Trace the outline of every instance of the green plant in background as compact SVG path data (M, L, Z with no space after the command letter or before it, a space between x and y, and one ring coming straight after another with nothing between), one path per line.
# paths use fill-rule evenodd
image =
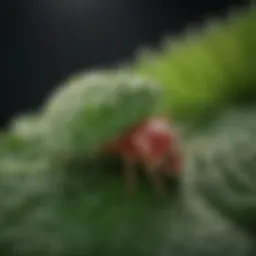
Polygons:
M68 81L58 88L44 105L39 113L25 115L13 120L8 132L0 134L0 254L6 256L52 255L57 256L70 256L133 255L137 256L198 255L220 256L225 255L250 256L256 253L256 184L255 180L256 134L256 106L254 101L248 109L239 105L231 106L231 103L241 102L240 95L246 100L249 92L251 97L254 89L255 77L253 70L255 51L252 43L254 39L252 35L255 17L252 10L234 19L233 23L224 22L220 27L205 32L201 40L191 37L183 41L177 51L167 49L148 62L140 60L131 67L141 75L137 77L134 73L113 71L82 74ZM138 193L132 198L127 198L123 191L124 185L119 162L108 158L86 158L103 142L122 131L128 126L146 116L153 115L162 111L173 116L188 126L200 116L209 115L209 110L217 108L221 114L181 143L185 158L185 169L178 179L169 180L169 192L166 198L159 200L143 177ZM68 163L64 161L68 153L84 156L81 162L76 159ZM59 162L54 160L55 153L62 157ZM158 82L164 86L159 88Z
M210 23L208 27L200 33L185 33L183 37L178 38L172 38L165 43L161 52L154 53L149 51L141 54L133 65L132 69L135 73L150 75L154 79L162 83L165 90L164 108L166 112L175 116L175 118L187 122L188 120L198 122L202 117L209 116L209 112L215 112L232 102L254 100L255 95L256 39L255 33L256 29L256 17L255 8L233 15L230 18L222 21Z

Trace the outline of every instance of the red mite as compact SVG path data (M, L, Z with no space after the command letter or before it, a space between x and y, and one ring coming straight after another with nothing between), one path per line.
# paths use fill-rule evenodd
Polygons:
M176 134L173 132L168 119L160 117L150 118L141 122L127 130L127 131L113 141L106 144L103 148L103 152L109 154L120 154L123 159L125 166L124 170L126 185L129 195L133 194L137 184L137 173L135 169L135 164L140 163L144 165L145 172L150 179L154 188L159 195L162 196L166 195L166 188L164 182L164 176L176 176L182 170L182 158L178 146Z

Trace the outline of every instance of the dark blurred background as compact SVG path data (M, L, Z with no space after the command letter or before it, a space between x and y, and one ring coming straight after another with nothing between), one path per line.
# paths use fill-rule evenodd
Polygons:
M183 31L187 25L194 26L200 26L207 17L224 17L232 5L239 7L247 3L242 0L210 0L206 1L190 0L143 0L21 0L6 0L1 3L2 34L1 41L1 63L2 61L0 96L0 124L2 128L14 114L32 109L36 109L46 97L51 88L68 75L82 68L88 68L112 66L124 61L132 59L135 51L143 45L156 47L164 36L177 34Z

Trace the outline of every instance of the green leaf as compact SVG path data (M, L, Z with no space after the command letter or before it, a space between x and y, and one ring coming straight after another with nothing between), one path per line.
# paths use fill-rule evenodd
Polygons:
M40 140L42 137L44 132L45 126L43 122L42 123L42 118L40 114L38 113L26 113L28 114L23 114L15 117L9 124L9 132L10 132L16 136L21 138L25 140Z
M136 76L131 73L117 72L96 71L94 72L80 74L72 78L62 85L60 85L45 104L43 111L44 115L43 119L48 126L45 139L48 147L57 152L68 154L92 154L100 148L105 143L119 135L129 127L135 123L157 111L161 100L161 90L159 86L150 80Z
M82 170L74 170L68 175L65 170L52 167L47 171L47 161L42 162L16 162L16 168L6 167L5 173L2 169L0 184L1 204L8 201L1 213L0 250L4 251L6 255L24 256L37 254L42 255L73 255L133 255L137 256L156 255L223 255L227 253L231 255L247 255L253 249L251 240L231 223L226 220L200 198L189 191L189 186L181 193L170 188L170 194L164 201L156 198L146 182L142 182L137 195L131 199L126 197L123 190L123 181L120 175L105 173L95 166L93 170L85 170L82 176ZM28 170L21 173L21 169Z
M197 191L216 209L243 229L256 240L256 145L256 138L255 134L256 128L256 120L255 118L256 112L254 107L254 110L233 110L224 112L220 119L213 124L207 132L207 134L191 141L190 150L190 156L193 160L194 164L192 169L195 181L194 186Z
M188 159L185 169L179 180L169 180L169 195L162 200L157 197L145 178L141 177L139 188L136 195L132 198L128 198L124 192L124 181L122 177L122 167L119 162L103 159L98 162L83 161L66 167L57 165L49 159L47 155L39 154L37 158L29 158L32 152L27 149L33 144L26 144L19 148L19 152L29 152L25 158L19 158L15 151L8 151L10 155L2 155L0 174L0 204L2 205L0 217L0 251L6 255L26 256L31 255L77 256L84 255L133 255L137 256L174 255L180 256L193 255L210 255L214 256L231 255L239 256L252 255L255 249L254 236L246 224L254 225L253 219L254 213L250 207L254 191L253 172L249 174L251 179L245 179L246 173L230 173L217 178L215 174L220 174L218 168L222 165L211 164L212 154L217 148L221 154L224 147L236 133L242 130L255 131L251 117L248 111L238 116L237 111L224 115L224 120L217 121L200 136L184 143ZM235 214L236 204L244 209L238 220ZM231 124L235 122L239 123L240 117L245 119L240 125L240 130ZM228 163L237 161L237 156L229 159ZM231 156L234 152L225 151L225 156ZM198 159L205 160L199 169ZM247 152L252 153L251 148L247 148ZM249 116L246 123L245 113ZM230 136L223 140L225 134ZM217 136L213 138L213 130ZM231 195L234 200L229 200Z

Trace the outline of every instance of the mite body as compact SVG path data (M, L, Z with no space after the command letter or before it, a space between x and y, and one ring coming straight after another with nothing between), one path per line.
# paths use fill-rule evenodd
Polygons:
M182 166L181 155L178 146L177 139L177 135L173 132L168 120L161 117L147 119L141 122L129 129L115 140L108 143L103 147L103 152L110 154L119 154L122 156L124 163L124 170L126 185L129 195L133 194L137 184L137 173L134 167L136 163L142 163L146 174L151 181L157 193L162 196L166 194L166 188L164 182L164 176L176 176L181 170Z

